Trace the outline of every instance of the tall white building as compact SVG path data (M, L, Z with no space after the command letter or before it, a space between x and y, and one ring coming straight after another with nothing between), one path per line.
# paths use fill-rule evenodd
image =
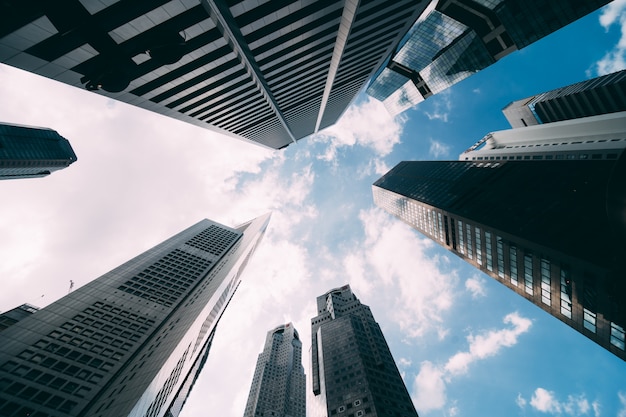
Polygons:
M268 332L263 352L259 355L245 411L243 417L306 417L306 406L305 391L306 379L301 360L302 354L302 345L297 330L293 327L292 322L278 327Z

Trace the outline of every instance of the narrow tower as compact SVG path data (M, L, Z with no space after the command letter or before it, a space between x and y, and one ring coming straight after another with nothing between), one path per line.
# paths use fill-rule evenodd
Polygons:
M291 323L276 327L276 328L268 332L263 352L259 355L245 411L243 417L306 417L305 387L306 381L303 367L301 362L302 346L298 333Z

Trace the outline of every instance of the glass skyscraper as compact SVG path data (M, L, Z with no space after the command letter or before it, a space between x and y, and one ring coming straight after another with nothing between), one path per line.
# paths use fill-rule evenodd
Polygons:
M34 0L8 0L0 3L0 62L20 68L234 137L251 141L275 149L279 149L335 123L367 81L380 66L427 5L427 0L368 1L344 0L288 0L276 1L240 0L165 0L143 1L117 0L65 0L53 3Z
M302 345L297 330L289 323L278 327L268 332L263 351L258 358L250 391L244 414L244 417L306 417L306 379L302 362Z
M50 129L10 124L0 124L0 180L5 179L34 178L48 176L51 172L65 168L78 160L68 140L61 136L55 131Z
M11 315L13 321L0 332L0 415L4 417L103 417L108 416L177 417L207 357L218 321L241 281L241 274L265 231L271 215L267 214L235 228L227 227L208 220L201 221L39 311L26 307L26 314Z
M466 0L432 0L430 5L398 45L390 57L374 76L366 90L369 95L383 102L390 113L397 114L485 68L514 51L522 48L608 3L611 0Z
M621 358L626 359L625 345L626 313L626 264L624 258L626 251L626 225L623 214L626 197L623 180L626 176L626 153L618 159L584 158L553 160L531 158L502 160L401 162L373 184L373 196L376 204L482 271Z
M361 304L348 285L332 290L317 298L318 315L311 320L312 341L311 354L311 384L308 388L310 401L309 412L312 417L360 417L364 416L373 417L393 416L398 417L417 417L417 413L380 328L368 306Z

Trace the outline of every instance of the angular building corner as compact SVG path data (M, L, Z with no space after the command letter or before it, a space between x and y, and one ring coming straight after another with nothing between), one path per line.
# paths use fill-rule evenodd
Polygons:
M417 413L381 330L369 307L361 303L353 293L349 285L331 290L317 298L318 315L311 320L311 336L312 334L310 384L307 388L307 399L309 412L312 417L352 416L357 417L395 416L400 417L417 417Z
M4 417L64 417L71 416L92 417L121 416L154 417L177 417L208 355L218 321L241 281L241 274L263 235L269 222L270 214L266 214L233 229L208 220L203 220L62 298L39 311L26 305L20 312L11 311L0 332L0 414Z
M306 378L302 364L302 344L298 333L291 322L277 327L268 332L263 351L258 358L245 410L244 417L306 417Z
M11 124L0 124L0 180L10 179L33 178L45 177L55 171L60 170L77 161L77 157L68 140L51 129Z

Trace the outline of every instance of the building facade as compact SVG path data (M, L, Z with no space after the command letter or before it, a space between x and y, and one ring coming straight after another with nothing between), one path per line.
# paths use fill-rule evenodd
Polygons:
M258 358L250 391L244 414L244 417L306 417L306 379L302 362L302 345L297 330L293 327L292 322L278 327L268 332L263 351Z
M626 222L622 219L626 197L623 186L626 158L624 154L617 160L565 160L445 161L401 162L372 185L376 204L482 271L619 357L625 360L626 298L626 267L623 254L626 250Z
M311 359L311 385L308 389L310 402L309 411L312 417L359 417L363 416L374 417L392 416L399 417L417 417L417 413L380 328L368 306L361 304L351 290L348 284L340 288L336 288L317 298L318 315L311 321L312 336Z
M507 105L502 111L512 127L516 128L611 113L626 111L626 69L591 79L518 100Z
M135 1L63 0L53 4L34 0L8 0L0 3L0 62L101 94L227 135L277 149L335 123L351 102L427 5L427 0L370 1L348 0L296 0L274 1L242 0L173 0Z
M504 160L546 160L617 160L626 147L626 111L561 121L542 125L529 126L524 128L491 132L461 154L459 160L493 161Z
M107 416L176 417L206 360L218 321L241 280L241 274L265 231L270 217L269 213L233 229L208 220L203 220L44 308L20 319L0 332L0 414L4 417L103 417Z
M65 168L78 160L68 140L61 136L55 131L50 129L8 124L0 124L0 180L5 179L35 178L48 176L51 172Z
M367 89L369 95L383 102L390 113L395 115L436 94L494 63L505 56L532 43L608 3L611 0L555 0L547 2L540 0L433 0L429 6L398 45L390 57L374 76Z

